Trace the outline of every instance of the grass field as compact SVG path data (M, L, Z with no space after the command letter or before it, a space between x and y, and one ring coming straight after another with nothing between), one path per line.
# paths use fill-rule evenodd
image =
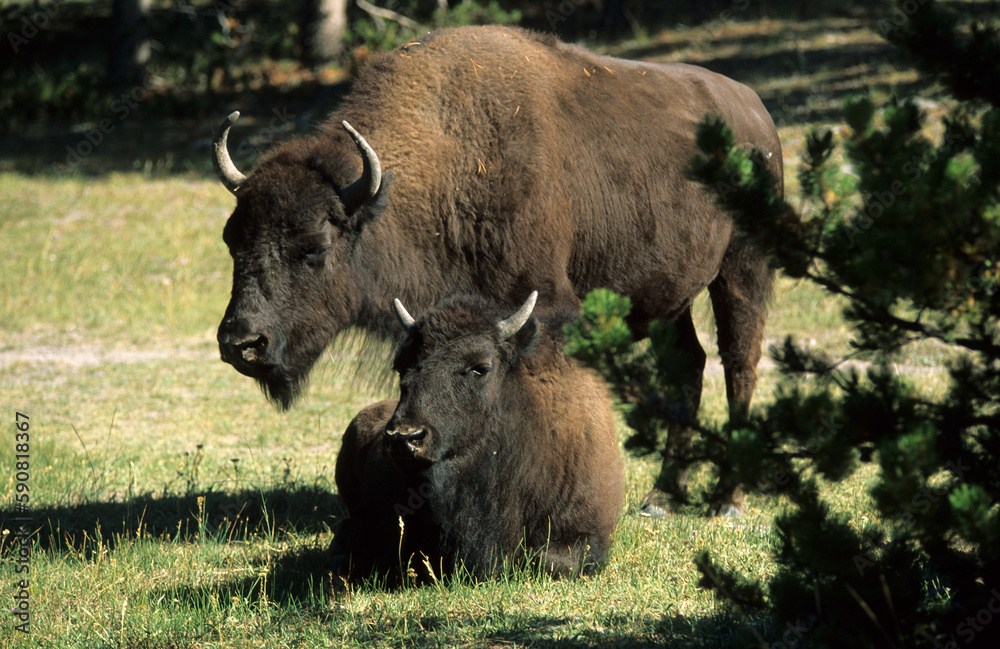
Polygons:
M371 352L341 344L313 374L311 387L299 406L284 415L271 409L252 382L219 361L214 332L230 293L230 262L220 235L232 198L207 171L207 152L182 148L174 164L157 157L130 173L96 155L88 164L100 173L67 177L41 172L47 152L0 159L0 385L0 415L8 432L0 446L4 611L25 575L30 581L31 643L56 647L303 647L726 646L740 639L777 643L788 621L749 618L717 604L711 592L700 588L692 559L701 548L711 548L724 564L755 576L773 572L771 522L784 505L773 498L750 496L748 514L736 520L682 515L659 521L638 517L633 510L656 476L652 459L627 459L627 500L609 565L593 580L557 581L521 571L487 584L455 583L395 590L366 585L328 602L319 583L332 524L343 514L331 476L344 427L359 407L392 392L352 378ZM721 67L742 57L746 78L774 109L780 127L790 187L805 129L834 119L838 102L849 92L868 90L883 98L895 87L912 88L916 79L860 21L838 20L802 22L757 21L686 32L667 32L612 48L615 54L661 60L687 60ZM838 302L813 287L781 278L767 334L772 343L790 334L839 356L847 352L849 336ZM17 573L19 544L14 523L16 412L30 417L30 573ZM695 309L706 348L714 355L705 386L704 415L715 422L725 418L722 374L714 349L710 309L702 298ZM846 483L829 487L826 494L837 509L857 520L875 515L866 491L874 475L864 468ZM906 354L899 368L930 392L941 388L941 351L924 346ZM757 403L770 399L779 377L768 362L763 363ZM0 620L0 648L25 642L10 618ZM123 143L109 143L101 155L119 156Z

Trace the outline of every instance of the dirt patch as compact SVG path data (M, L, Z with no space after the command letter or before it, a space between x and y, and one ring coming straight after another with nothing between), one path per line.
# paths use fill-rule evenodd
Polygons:
M54 366L73 368L90 367L111 364L125 364L164 360L218 360L218 350L214 340L203 337L193 337L176 340L154 340L145 345L140 345L98 340L77 332L54 332L43 328L37 331L15 334L7 339L0 349L0 369L20 364ZM55 345L50 343L57 338L61 344Z
M142 346L75 341L64 346L34 345L16 346L0 351L0 368L21 364L59 366L70 368L79 368L115 364L126 364L165 360L184 360L214 362L219 360L215 342L207 339L194 339L178 342L164 342L151 346ZM704 373L709 376L720 376L724 373L721 360L715 351L713 342L705 338L700 341L708 354ZM901 374L920 376L943 373L944 368L940 366L927 366L902 363L893 365L894 369ZM774 371L777 367L776 363L765 353L758 366L758 372ZM839 366L843 371L853 367L863 371L872 365L866 361L849 361ZM765 340L765 348L780 341L774 340Z
M69 367L84 367L111 364L121 364L170 359L190 360L207 359L209 354L207 349L178 348L160 349L81 347L68 348L52 347L34 347L30 348L0 351L0 368L18 364L40 364L61 365Z

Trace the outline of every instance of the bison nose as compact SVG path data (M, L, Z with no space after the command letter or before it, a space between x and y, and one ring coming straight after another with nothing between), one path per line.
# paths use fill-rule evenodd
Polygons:
M414 428L404 431L397 429L386 429L383 433L390 443L396 444L403 443L413 453L419 453L423 448L428 432L426 428Z
M219 338L220 351L223 360L237 367L248 365L256 365L265 361L268 348L268 338L261 334L251 334L240 336L220 333Z

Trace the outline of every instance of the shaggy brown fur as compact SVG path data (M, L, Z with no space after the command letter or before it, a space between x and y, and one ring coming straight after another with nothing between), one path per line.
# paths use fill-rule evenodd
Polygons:
M363 409L347 428L336 467L336 482L351 516L336 536L332 552L340 570L362 577L373 571L397 575L401 564L427 576L427 564L438 574L459 565L477 578L491 576L507 560L532 559L556 575L592 574L605 560L623 500L623 469L608 393L596 377L563 355L560 343L532 318L512 339L500 340L495 326L501 319L483 299L459 298L436 308L412 328L395 361L401 388L400 400L387 400Z
M735 420L745 417L754 390L771 277L763 258L747 245L709 193L684 177L683 169L695 151L695 125L707 113L723 116L741 142L763 150L776 177L782 178L781 149L773 123L754 91L725 77L691 65L642 63L595 55L579 47L514 28L493 26L440 30L373 60L319 134L286 143L262 160L237 193L238 203L223 235L234 259L233 295L218 333L222 357L242 372L256 378L279 407L291 406L317 357L336 334L351 324L391 336L394 318L388 306L395 296L410 304L432 304L449 295L473 293L511 310L535 287L547 319L573 318L584 294L603 286L632 298L632 324L641 330L654 318L677 320L680 345L692 359L687 384L691 410L697 410L705 357L691 321L690 304L707 286L714 309L725 366L727 392ZM377 196L348 213L337 193L361 174L361 157L339 122L346 119L372 144L387 175ZM686 439L672 431L676 446Z

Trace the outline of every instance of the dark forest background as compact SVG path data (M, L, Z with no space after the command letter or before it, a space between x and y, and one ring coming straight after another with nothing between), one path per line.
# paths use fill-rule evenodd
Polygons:
M395 0L372 2L361 0L304 0L288 3L269 0L52 0L0 3L0 132L3 167L28 172L52 171L54 161L62 164L82 132L98 129L102 156L71 167L92 172L133 165L139 156L164 162L164 155L206 145L205 139L221 118L236 107L244 112L243 126L260 121L254 151L318 122L347 90L354 75L373 52L391 48L434 27L493 23L516 24L633 58L662 57L681 45L659 43L656 36L664 30L715 35L722 26L765 19L803 21L834 17L873 23L882 3L780 0L635 1L631 0L548 0L542 3L511 0ZM791 55L700 63L740 79L742 68L784 75ZM757 35L763 52L767 38ZM973 3L972 10L983 10L983 3ZM884 56L897 56L886 46ZM155 134L142 126L155 124Z

